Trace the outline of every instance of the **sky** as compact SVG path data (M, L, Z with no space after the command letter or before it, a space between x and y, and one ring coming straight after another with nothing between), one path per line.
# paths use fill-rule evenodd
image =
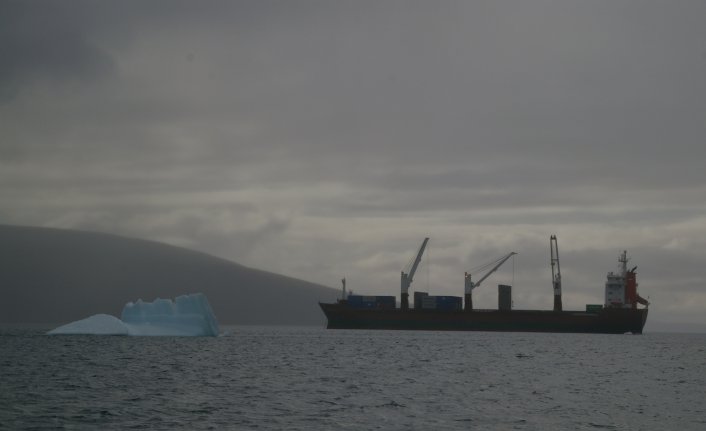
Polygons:
M639 293L651 301L647 330L706 330L706 172L706 1L633 0L339 1L0 1L0 223L91 230L166 242L216 255L246 265L339 288L341 277L357 293L399 295L399 276L426 237L432 238L411 289L443 295L463 295L463 272L513 251L519 253L473 292L476 308L497 307L497 284L513 284L514 308L549 309L553 305L548 237L558 235L565 309L582 309L586 303L602 303L606 272L617 270L619 254L626 249L638 273Z

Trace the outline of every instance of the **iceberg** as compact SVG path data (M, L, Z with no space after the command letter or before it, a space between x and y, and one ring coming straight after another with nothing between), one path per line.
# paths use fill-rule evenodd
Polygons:
M170 335L193 336L218 336L219 328L215 316L205 295L199 293L179 296L173 301L169 299L157 299L151 303L140 300L134 303L130 302L125 305L122 311L121 320L128 328L129 335Z
M121 320L111 315L103 314L97 314L90 317L64 325L48 332L48 334L83 334L106 335L128 335L128 328Z
M64 334L119 335L144 336L218 336L219 330L216 318L205 295L199 293L179 296L175 300L158 298L152 302L145 302L140 299L135 302L129 302L123 307L121 319L105 314L98 314L91 317L67 324L48 332L49 335Z

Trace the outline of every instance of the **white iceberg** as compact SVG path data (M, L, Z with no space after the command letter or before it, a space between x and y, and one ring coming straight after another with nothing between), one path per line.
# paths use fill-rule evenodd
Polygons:
M121 319L105 314L98 314L91 317L67 324L48 332L52 334L130 335L135 336L218 336L219 329L215 316L204 294L198 293L180 296L173 300L159 298L152 302L145 302L141 300L127 303L122 310Z
M64 325L48 332L48 334L83 334L106 335L128 335L128 328L121 320L111 315L103 314L97 314L90 317Z

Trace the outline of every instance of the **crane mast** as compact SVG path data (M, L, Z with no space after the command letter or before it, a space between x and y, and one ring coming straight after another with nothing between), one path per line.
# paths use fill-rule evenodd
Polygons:
M428 236L424 240L408 273L401 271L401 310L409 310L409 289L411 284L413 280L414 275L420 262L424 251L429 240Z
M561 282L559 258L558 245L556 235L551 235L550 240L551 267L552 271L552 281L554 293L554 311L562 311ZM556 265L556 271L554 270Z
M464 287L465 293L465 311L472 311L473 307L472 298L472 290L477 287L487 278L493 273L504 263L511 257L517 254L516 252L512 252L497 260L495 265L476 282L474 283L471 279L471 273L467 272L464 273L465 283Z

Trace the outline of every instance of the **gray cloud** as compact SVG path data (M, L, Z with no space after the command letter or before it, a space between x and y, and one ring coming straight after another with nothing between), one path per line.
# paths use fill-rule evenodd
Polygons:
M38 83L54 87L61 86L75 86L93 82L113 72L115 66L113 60L109 54L86 38L81 28L80 9L71 5L61 5L48 2L27 2L5 1L0 6L0 56L2 57L0 71L0 101L7 103L28 87Z

